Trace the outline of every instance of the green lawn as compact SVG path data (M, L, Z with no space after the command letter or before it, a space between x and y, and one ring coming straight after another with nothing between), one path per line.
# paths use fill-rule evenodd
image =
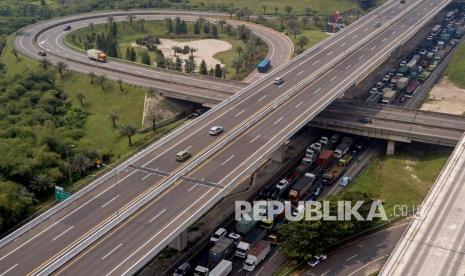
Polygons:
M165 38L172 39L176 41L211 38L203 33L203 27L201 34L197 35L193 34L194 22L186 22L188 29L188 34L182 35L171 34L167 33L166 21L145 21L143 32L139 21L136 18L131 26L130 21L124 22L118 22L118 33L117 38L119 49L119 58L124 59L126 48L136 41L136 39L150 34L160 38ZM228 42L232 45L232 49L228 51L217 53L214 57L226 65L226 78L239 80L245 78L255 67L260 59L253 61L249 68L243 68L236 76L235 71L232 65L233 61L236 56L236 50L239 46L245 49L246 45L241 39L229 36L221 31L221 27L218 26L219 35L218 39ZM85 27L72 32L66 36L65 41L69 44L80 49L84 49L85 36L92 34L90 27ZM94 33L105 33L107 24L94 25ZM137 54L137 61L141 63L141 54L146 50L140 47L134 47ZM261 55L266 57L267 48L263 47ZM155 58L155 52L149 52L152 62ZM74 34L75 36L73 41Z
M465 89L465 44L462 44L461 46L454 55L454 56L451 60L446 70L445 75L456 85L461 88Z
M358 6L355 1L347 0L290 0L282 2L278 0L250 1L252 0L224 0L220 1L214 0L190 0L189 2L193 8L207 8L214 7L219 3L223 4L226 6L234 5L234 8L239 9L247 7L256 14L263 14L264 5L266 8L266 14L274 15L275 8L278 8L278 13L283 12L285 13L285 7L290 5L293 9L293 11L299 14L303 14L306 7L310 8L320 14L331 14L338 10L345 11Z
M323 40L327 38L328 36L326 33L319 30L303 30L299 35L298 33L296 38L293 34L289 34L289 38L291 39L294 44L295 50L295 54L301 53L302 52L312 47ZM308 38L309 43L303 47L303 50L297 43L297 42L301 36L304 36Z
M428 145L413 144L411 145L402 145L397 150L398 152L393 156L377 158L365 171L362 175L356 178L350 188L350 190L367 192L384 202L384 206L389 217L393 213L393 209L396 204L412 206L417 205L421 203L443 167L452 151L452 149L432 146Z

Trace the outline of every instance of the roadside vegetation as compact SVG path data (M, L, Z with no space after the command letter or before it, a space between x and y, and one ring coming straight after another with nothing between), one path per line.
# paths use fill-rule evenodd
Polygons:
M108 24L92 25L75 31L66 36L66 40L69 44L84 50L92 48L97 48L103 50L110 56L160 68L191 73L196 72L200 74L213 76L221 78L240 80L247 76L266 55L268 50L266 44L259 38L253 35L251 31L243 25L236 29L221 19L218 24L213 24L201 18L195 22L187 22L177 18L173 19L169 18L163 21L146 21L135 16L128 16L127 21L114 23L112 17L108 18ZM164 38L180 42L207 39L216 39L228 42L233 47L229 50L217 53L214 57L225 65L224 69L220 64L206 64L204 59L195 58L196 52L200 50L187 45L183 47L173 46L170 50L170 56L166 56L166 51L162 52L160 39ZM171 49L176 55L171 56ZM184 54L185 59L179 57Z
M457 86L463 89L465 89L465 44L462 44L455 54L454 55L454 56L451 60L446 70L445 74L448 78L451 81Z

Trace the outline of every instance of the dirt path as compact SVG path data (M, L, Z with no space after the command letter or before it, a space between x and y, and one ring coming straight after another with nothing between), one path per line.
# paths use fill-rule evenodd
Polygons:
M448 113L452 114L461 115L465 113L465 89L462 89L454 85L447 77L443 77L433 88L430 92L429 97L422 105L421 110L431 111L444 113Z

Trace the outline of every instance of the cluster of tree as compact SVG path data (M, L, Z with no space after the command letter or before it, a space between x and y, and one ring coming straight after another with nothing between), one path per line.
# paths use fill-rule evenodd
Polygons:
M62 185L67 183L69 168L74 179L79 178L86 175L94 166L95 160L104 158L92 145L80 143L80 139L85 135L82 129L89 114L81 108L73 107L67 99L66 93L56 86L55 73L50 70L45 70L41 72L30 71L18 76L0 78L0 150L2 158L0 158L0 231L4 231L17 223L32 211L35 200L43 198L52 192L55 185Z
M184 54L192 53L190 54L193 55L193 53L197 51L197 49L189 47L188 45L183 46L185 47L173 46L173 50L175 54L179 53Z
M208 70L207 66L204 60L203 59L199 67L199 74L213 76L220 78L223 77L224 79L226 72L223 68L222 68L220 64L216 64L215 67L216 68L210 68L210 70Z
M186 22L178 17L177 18L176 16L174 26L173 24L173 20L170 18L166 18L166 20L167 32L171 34L171 33L175 33L176 35L187 34L188 32L188 30Z
M235 69L236 74L239 74L242 69L249 69L254 66L254 64L263 58L262 50L265 46L262 40L258 37L252 36L250 30L244 27L239 27L238 34L244 41L246 44L245 50L243 47L239 46L235 49L238 56L233 60L233 64L232 64Z
M136 42L138 45L145 46L148 50L153 52L157 50L157 45L161 44L160 43L160 39L152 35L148 35L141 38L136 39Z
M378 222L379 218L371 220L358 220L353 218L350 220L333 220L335 221L321 219L319 220L307 220L291 221L279 227L279 232L281 240L279 245L285 255L291 259L299 261L308 259L315 255L325 253L326 249L337 242L354 235L373 226ZM363 219L367 218L371 208L373 200L368 194L361 192L344 192L340 194L331 196L325 199L329 203L331 215L335 215L337 212L338 201L350 201L354 207L357 201L364 201L363 205L357 210Z

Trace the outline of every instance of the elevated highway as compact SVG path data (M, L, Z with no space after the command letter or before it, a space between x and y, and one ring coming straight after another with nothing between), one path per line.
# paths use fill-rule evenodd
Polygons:
M268 159L271 154L299 129L306 124L356 81L364 77L450 2L437 0L411 1L401 5L398 0L387 3L359 21L259 80L211 110L206 114L178 130L126 162L115 171L104 176L84 191L72 197L68 201L4 239L0 243L0 273L13 274L45 274L57 270L58 274L122 275L134 273L239 183ZM195 155L188 162L181 164L176 162L174 157L177 152L187 149ZM210 137L207 130L213 125L223 125L227 132L219 137ZM286 81L283 85L275 86L271 81L278 76L283 76ZM383 25L380 29L374 26L376 21L382 21Z
M327 129L376 138L409 143L413 141L427 143L437 144L447 146L455 146L462 136L465 131L465 117L463 116L413 110L398 107L350 101L338 101L331 105L317 116L311 123L311 125ZM364 117L370 117L373 123L363 123L358 120Z

